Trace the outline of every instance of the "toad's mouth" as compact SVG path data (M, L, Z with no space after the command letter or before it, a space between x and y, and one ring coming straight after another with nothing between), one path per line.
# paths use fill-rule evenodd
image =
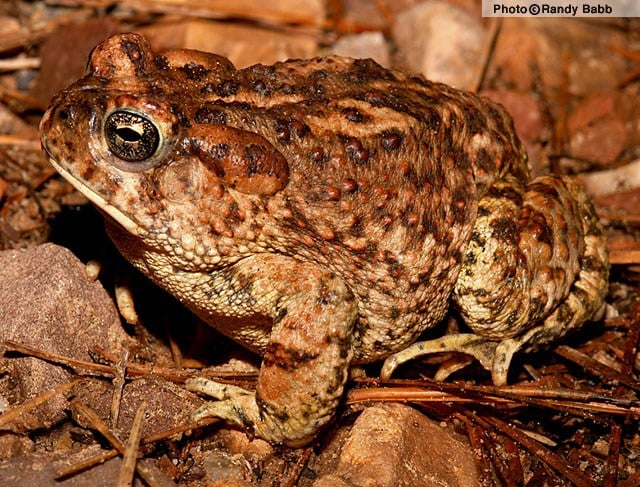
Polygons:
M66 180L93 203L96 207L110 216L130 233L134 235L140 235L140 225L126 215L116 207L111 204L61 165L47 153L49 161L56 171Z

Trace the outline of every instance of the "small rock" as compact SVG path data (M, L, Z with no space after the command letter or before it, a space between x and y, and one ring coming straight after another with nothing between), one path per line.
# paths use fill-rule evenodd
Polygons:
M389 403L379 405L366 409L356 421L345 443L335 471L320 478L314 483L314 487L375 485L379 487L405 485L436 486L480 486L479 480L472 452L468 446L456 439L437 423L429 419L411 407L401 404Z
M525 146L529 157L529 161L532 168L532 174L535 176L543 174L548 171L543 165L541 150L541 143L547 135L543 127L542 113L538 99L530 92L523 93L504 89L498 89L494 90L483 90L480 94L503 105L512 117L514 122L514 126L519 137Z
M421 73L431 80L443 82L462 89L469 89L473 88L481 68L481 51L485 34L479 19L472 16L463 10L442 1L425 1L417 4L399 14L393 27L392 34L398 48L398 55L404 69L417 73Z
M368 0L347 0L340 2L326 2L330 10L333 6L333 13L330 17L336 17L340 18L342 24L346 26L353 26L366 25L368 29L374 30L383 30L387 27L388 23L387 19L384 14L395 15L396 12L389 12L395 7L403 4L403 1L395 0L384 4L385 12L380 7L381 3Z
M625 34L614 29L607 29L595 22L583 22L578 19L558 19L508 18L503 20L487 75L488 79L500 79L503 86L508 86L519 91L527 91L537 86L549 100L551 107L558 101L556 95L561 94L583 95L592 92L615 87L620 80L629 72L626 62L621 56L612 55L611 46L625 46Z
M350 483L333 474L329 474L324 476L318 480L313 484L313 487L353 487L357 484ZM372 485L379 485L377 484L369 484Z
M215 481L208 485L212 487L251 487L256 484L254 484L238 479L225 479L221 480Z
M617 92L610 91L594 94L584 99L572 112L568 120L569 144L570 153L574 157L600 163L605 166L617 160L627 144L627 132L623 109L625 102Z
M11 34L17 36L23 28L20 21L14 16L2 15L0 18L0 35L7 36L8 39Z
M205 402L194 394L187 391L181 386L164 380L151 377L144 377L132 380L125 385L119 407L118 425L112 429L121 437L126 437L129 433L136 414L142 402L146 402L144 421L142 425L142 436L146 437L181 425L191 421L191 414ZM113 388L111 382L97 379L84 381L74 388L74 398L91 409L108 424L110 420L110 411L113 394ZM75 417L76 422L82 426L90 427L81 414Z
M36 486L40 487L57 486L89 487L117 485L120 471L122 467L122 460L118 458L113 458L101 464L80 472L65 479L59 480L54 479L55 473L58 469L72 465L101 452L100 446L90 447L81 452L75 452L71 453L66 451L48 452L40 452L25 456L19 456L0 462L0 477L3 487L13 487ZM137 475L133 482L133 487L141 487L148 484L142 482ZM156 474L156 481L158 477L167 482L166 478ZM168 485L168 483L161 484L159 480L157 485Z
M538 143L542 138L543 133L542 128L542 113L538 102L534 96L530 93L524 93L508 90L483 90L481 94L504 106L512 117L517 134L523 141L533 143Z
M91 282L86 278L83 264L67 249L50 243L25 250L12 250L0 252L0 341L10 340L42 351L91 362L89 347L97 345L118 355L129 340L121 327L117 312L109 296L98 281ZM63 368L32 357L5 357L0 360L0 368L7 372L0 381L0 393L13 405L20 404L42 393L71 380L71 374ZM28 414L21 416L20 424L14 423L12 427L22 430L46 427L65 417L66 400L59 394Z
M125 386L122 398L122 403L118 428L122 431L129 431L134 420L137 411L142 401L146 401L146 410L143 428L143 436L150 435L191 421L191 414L204 402L192 393L185 390L182 386L163 380L148 377L135 380Z
M67 85L81 77L85 70L87 57L95 45L120 30L120 25L113 16L103 16L69 24L65 24L46 37L39 50L41 65L36 82L30 94L43 102L46 106L53 95Z
M310 36L286 32L279 32L254 26L235 23L200 20L191 20L186 22L161 23L138 29L139 33L145 36L157 50L180 48L194 49L218 54L227 57L238 69L258 63L269 64L291 58L308 58L317 54L317 41Z
M211 451L204 456L202 460L202 464L206 472L207 478L207 482L213 483L223 481L229 481L242 479L250 476L250 466L241 454L230 455L220 451Z
M231 454L241 454L245 458L252 463L264 463L274 455L274 449L272 445L266 441L260 438L250 438L242 431L233 429L221 428L216 435L218 439L227 451Z
M15 434L9 431L3 431L0 437L0 459L6 459L26 455L34 451L35 447L33 440L22 434Z
M521 92L526 92L536 85L537 76L541 77L542 87L556 89L562 84L562 57L557 45L554 45L550 36L546 35L539 23L525 19L512 18L503 20L500 32L496 40L492 58L487 75L488 79L500 79L503 84Z
M332 53L341 56L361 59L366 58L371 58L379 64L385 67L390 67L390 57L389 48L381 32L365 32L365 33L343 36L328 50Z

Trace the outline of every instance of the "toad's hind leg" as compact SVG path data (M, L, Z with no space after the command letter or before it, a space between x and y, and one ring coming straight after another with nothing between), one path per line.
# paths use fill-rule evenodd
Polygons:
M605 239L592 206L582 188L571 179L550 176L536 179L524 189L519 181L509 177L497 183L479 203L478 216L471 239L465 251L463 264L454 291L454 303L461 316L474 333L449 335L430 341L417 343L388 359L383 368L383 376L389 376L396 366L418 355L446 351L460 351L474 356L491 372L494 383L504 385L513 354L526 345L532 348L553 341L597 315L603 306L608 280L608 258Z

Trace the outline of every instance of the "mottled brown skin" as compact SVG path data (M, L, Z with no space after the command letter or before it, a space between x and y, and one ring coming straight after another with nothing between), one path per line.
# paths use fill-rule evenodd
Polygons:
M384 69L371 61L326 57L237 70L224 57L182 49L154 54L144 39L132 33L109 38L92 51L86 76L57 95L41 123L43 145L53 165L106 214L109 234L125 257L211 325L264 357L256 393L199 379L189 386L217 398L197 414L219 416L246 426L265 439L295 445L306 443L332 416L341 397L350 365L390 357L383 371L388 376L395 365L419 354L456 349L478 357L499 383L505 381L511 355L526 344L530 348L557 338L594 316L603 305L608 273L606 246L593 211L582 190L569 179L549 177L530 182L524 151L503 108L475 95ZM412 345L423 331L441 321L452 303L472 331Z

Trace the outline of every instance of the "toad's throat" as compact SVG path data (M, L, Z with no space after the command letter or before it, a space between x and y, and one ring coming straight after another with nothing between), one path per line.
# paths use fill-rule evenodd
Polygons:
M57 171L81 193L91 201L95 205L111 217L131 234L136 236L140 234L140 225L126 215L94 191L56 161L53 157L49 156L48 160L54 168Z

